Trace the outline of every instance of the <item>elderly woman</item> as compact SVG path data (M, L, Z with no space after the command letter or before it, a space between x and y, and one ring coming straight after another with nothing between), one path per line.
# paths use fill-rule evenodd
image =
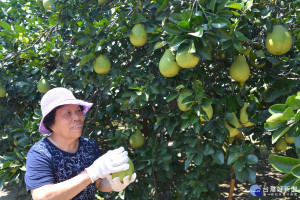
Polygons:
M112 179L111 173L129 169L127 151L122 147L109 151L102 155L95 141L81 136L84 122L84 115L90 108L92 104L75 98L71 91L67 89L58 87L50 90L44 95L41 101L42 118L39 129L41 133L50 134L32 146L27 155L25 181L27 189L31 193L33 200L66 199L95 200L95 188L103 192L121 191L136 179L135 173L131 176L131 180L127 175L120 183L119 177Z

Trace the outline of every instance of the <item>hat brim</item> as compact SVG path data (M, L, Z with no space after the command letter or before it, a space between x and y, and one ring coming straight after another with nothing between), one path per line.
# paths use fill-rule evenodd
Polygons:
M48 134L51 133L44 125L44 118L55 108L59 106L71 104L83 106L83 111L82 111L84 115L91 107L92 107L93 103L91 103L76 99L71 99L73 100L66 100L55 105L55 107L51 108L48 113L45 114L43 118L42 118L40 122L39 131L44 134Z

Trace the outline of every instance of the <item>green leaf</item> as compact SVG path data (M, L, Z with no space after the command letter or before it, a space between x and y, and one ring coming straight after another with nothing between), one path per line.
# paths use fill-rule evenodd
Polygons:
M193 103L195 101L194 96L190 94L190 95L185 97L182 101L181 103L184 104Z
M178 25L172 24L165 24L163 27L163 28L167 33L177 35L181 34L183 32L176 26Z
M199 120L199 122L193 125L195 131L198 135L200 132L201 127L201 123Z
M203 28L199 26L200 27L198 27L194 30L197 32L189 33L187 34L197 37L202 37L203 35Z
M206 143L205 146L204 150L204 154L205 156L214 154L215 153L215 149L214 151L213 146L208 143Z
M95 58L95 55L92 53L87 54L89 55L84 55L80 61L79 64L81 66L93 59Z
M215 163L220 164L218 165L222 165L224 162L224 156L223 152L219 151L217 152L216 153L212 155L212 157Z
M295 116L295 121L296 123L300 121L300 112L298 111Z
M234 33L236 37L240 40L244 40L245 37L244 34L238 31L235 31Z
M244 51L242 44L240 41L234 41L233 43L233 47L241 53Z
M241 182L245 182L248 174L247 175L247 171L245 168L241 171L239 171L235 169L235 175L237 179Z
M196 124L199 120L200 122L200 117L196 115L192 115L191 122L191 124Z
M178 13L172 13L169 18L170 22L171 20L172 22L178 24L181 20L182 22L182 15Z
M231 39L231 35L227 32L221 29L215 29L214 31L218 37L219 37L221 42L223 42L227 41Z
M154 94L159 94L159 91L157 85L151 85L150 88L151 93Z
M300 179L299 179L295 181L293 185L294 188L295 186L296 190L294 192L300 193Z
M200 57L206 60L212 60L211 51L209 48L202 47L198 47L200 46L196 44L195 46L197 51L196 54Z
M259 161L258 160L257 156L253 154L249 154L248 156L247 154L246 160L247 164L255 164Z
M248 171L247 175L249 175L245 178L252 184L254 184L256 181L256 174L255 170L249 167L247 167L247 173Z
M299 135L295 137L294 143L296 148L300 149L300 135Z
M291 170L293 171L291 171L294 176L300 179L300 164L296 166Z
M296 180L297 182L297 178L291 173L287 173L289 174L284 175L284 177L278 185L278 186L282 187L282 186L286 188L286 187L290 187L288 188L292 187L295 182Z
M253 0L247 0L245 7L245 10L251 9L251 8L253 5Z
M288 107L283 113L283 115L280 119L284 121L285 121L289 120L294 117L294 113L292 107Z
M236 9L241 10L242 6L241 4L233 1L228 2L225 6L226 7Z
M185 169L186 171L189 167L191 162L192 161L195 154L190 154L192 155L189 155L185 163Z
M186 32L190 32L191 31L190 24L188 21L182 21L177 24L177 25L179 29Z
M0 192L2 190L6 179L7 175L6 173L2 174L0 176Z
M272 154L271 154L268 159L270 163L273 167L274 168L278 171L285 173L290 173L292 169L296 166L300 164L300 160L288 157L280 156Z
M178 93L174 94L169 94L166 99L167 101L168 102L169 102L178 97Z
M211 0L210 3L210 7L213 13L214 13L215 6L216 4L216 0Z
M236 170L238 171L242 171L245 166L246 159L243 157L241 158L239 158L239 159L235 161L234 165Z
M164 0L163 4L157 9L156 13L158 13L162 11L169 6L169 0Z
M290 106L293 110L297 110L300 109L300 99L296 99L296 98L295 94L294 96L289 96L287 99L285 104L288 106Z
M200 152L196 153L196 155L194 157L194 161L196 165L200 165L202 163L204 155L203 157L203 154L201 150Z
M288 106L284 104L274 104L276 105L272 105L268 110L271 114L282 113L288 108Z
M212 27L220 29L221 28L223 28L227 26L230 26L231 24L229 20L222 18L217 18L213 20L212 23Z
M284 133L287 133L291 127L287 126L289 127L283 126L285 127L282 127L278 129L273 133L272 138L272 144L273 144L284 135L286 134Z
M228 158L227 163L229 165L231 165L234 161L235 163L235 161L240 155L240 153L238 152L233 152L235 153L231 153Z
M11 31L11 25L4 21L0 20L0 25L5 29L9 31Z
M182 124L180 128L183 129L185 129L191 125L191 122L188 118L187 120L183 120Z
M228 19L232 17L232 12L228 10L223 10L220 12L218 12L218 16L224 18Z
M170 46L173 50L177 51L177 50L182 43L186 41L186 38L185 37L180 35L181 36L176 36L172 41L170 45Z

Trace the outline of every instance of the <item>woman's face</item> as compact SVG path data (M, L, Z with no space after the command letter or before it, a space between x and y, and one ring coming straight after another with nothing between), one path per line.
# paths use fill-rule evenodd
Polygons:
M63 106L56 110L55 118L54 123L50 128L53 130L53 133L61 136L67 138L77 138L81 136L84 120L84 116L82 112L80 107L77 105L72 104L68 104Z

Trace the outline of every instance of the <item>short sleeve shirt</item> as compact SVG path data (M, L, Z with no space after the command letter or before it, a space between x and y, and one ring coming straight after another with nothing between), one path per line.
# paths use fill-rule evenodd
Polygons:
M92 140L87 138L81 137L79 139L79 144L78 149L76 153L69 153L59 149L53 144L46 137L38 142L32 146L27 155L25 180L27 191L46 185L59 183L69 179L83 172L85 168L90 167L97 158L101 156L101 153L96 143ZM95 183L91 183L91 184L73 198L73 200L95 200Z

